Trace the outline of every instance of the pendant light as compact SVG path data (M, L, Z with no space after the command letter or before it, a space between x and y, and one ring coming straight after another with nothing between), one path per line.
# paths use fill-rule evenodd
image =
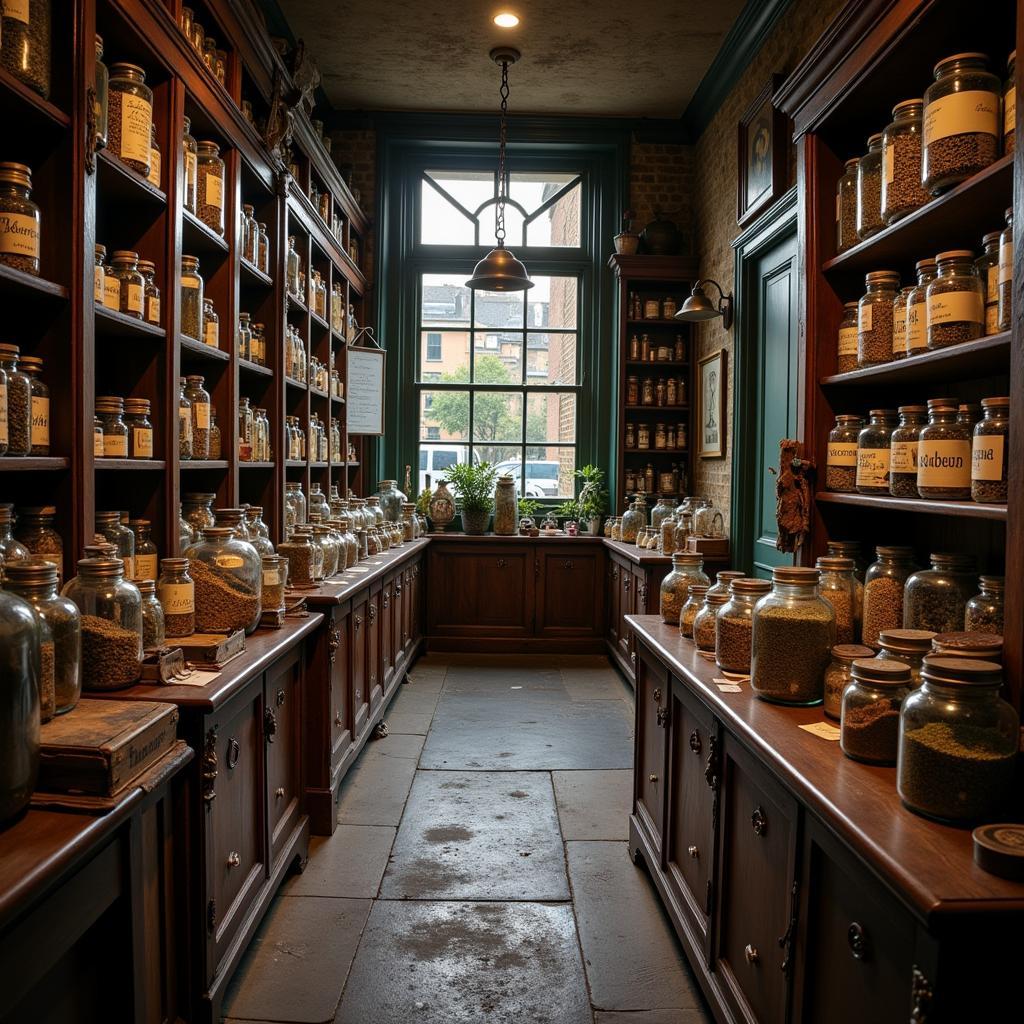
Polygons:
M534 286L525 267L505 246L505 204L508 197L506 167L505 169L507 130L506 121L509 91L508 80L508 66L520 59L521 54L512 47L498 47L490 52L490 58L501 66L500 109L498 181L498 193L495 205L495 229L496 247L476 264L472 276L466 283L467 288L497 291L524 291Z

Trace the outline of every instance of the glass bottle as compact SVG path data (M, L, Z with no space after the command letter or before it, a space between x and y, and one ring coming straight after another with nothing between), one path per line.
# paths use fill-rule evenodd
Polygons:
M185 381L182 377L179 381L178 409L179 443L179 458L183 461L190 460L193 456L192 415L191 404L185 393Z
M63 541L61 535L53 526L57 511L55 506L18 507L18 527L16 539L32 555L41 556L55 564L57 572L57 585L60 585L63 572Z
M95 108L96 126L95 147L97 151L106 147L108 141L109 79L109 72L103 60L104 46L102 36L95 34Z
M892 360L893 322L893 308L899 283L899 274L894 271L877 271L868 273L865 279L866 293L858 302L858 367L865 367L877 365Z
M1007 77L1003 86L1002 104L1003 116L1003 151L1005 155L1013 154L1015 147L1015 75L1016 51L1012 50L1008 58L1007 65Z
M836 417L835 424L828 437L825 485L829 491L852 492L857 489L858 438L863 426L863 419L857 415L841 414Z
M262 564L261 579L262 583L261 600L263 612L285 613L286 605L285 597L289 564L285 557L272 553L262 555Z
M258 222L258 229L257 247L258 257L257 265L259 270L265 274L269 274L270 267L269 248L269 237L267 231L267 225L263 222Z
M921 183L921 159L923 102L916 98L897 103L892 110L893 121L884 129L882 141L883 153L881 184L881 196L882 218L888 226L925 204L930 198Z
M897 293L893 306L893 328L892 359L897 360L905 358L907 354L906 345L907 315L907 306L910 297L914 290L913 286L905 286Z
M15 539L12 534L13 518L13 512L10 506L0 505L0 582L2 582L4 566L12 562L28 558L30 553L27 547Z
M689 583L710 584L709 578L703 571L703 558L701 554L682 551L675 551L672 556L672 568L661 581L659 608L662 619L666 623L675 625L679 623L681 611L688 595Z
M295 245L296 241L295 236L288 236L288 249L286 259L286 279L287 291L293 296L301 298L300 271L301 267L300 258Z
M249 540L262 556L273 554L274 548L269 538L269 530L262 518L263 508L259 506L249 506L245 511L245 518L249 536Z
M954 553L932 553L930 557L931 568L917 571L907 579L904 590L903 628L929 630L934 633L945 633L960 630L964 624L966 603L975 591L976 561L973 555Z
M193 542L194 538L193 532L191 527L185 520L182 513L182 503L178 504L178 550L183 551Z
M139 319L144 317L145 280L138 268L138 253L126 250L113 252L108 273L118 281L119 311L123 314Z
M858 242L857 227L857 189L859 157L845 161L844 169L837 184L836 207L837 242L837 254L841 254Z
M250 314L246 312L239 313L239 321L237 335L237 344L240 358L252 362L257 362L253 359L252 342L252 331Z
M192 458L199 460L210 459L210 395L204 388L204 378L200 375L188 375L186 379L185 395L191 407L192 441Z
M840 645L854 644L855 640L855 586L854 571L855 565L852 559L836 556L822 556L817 559L816 568L820 569L819 594L833 606L836 623L836 642Z
M156 580L158 573L159 559L156 545L151 538L152 523L145 519L133 519L128 521L128 526L133 532L135 539L135 553L133 567L135 580Z
M899 406L899 425L891 433L889 491L892 496L917 498L918 446L920 432L927 419L927 410L924 405Z
M352 532L351 525L351 520L346 514L338 517L337 521L343 542L346 548L346 568L351 568L359 561L360 555L359 543L356 535Z
M0 344L0 368L6 379L7 417L7 444L5 454L9 456L27 456L31 449L31 381L28 375L19 368L19 350L17 346L8 344Z
M238 539L250 541L249 532L244 508L226 508L222 507L214 510L216 526L229 528Z
M981 281L984 298L984 310L985 316L984 335L998 334L999 326L998 304L999 294L999 247L1000 231L986 233L982 238L983 252L975 262L975 271Z
M660 533L662 521L674 515L677 504L675 499L664 497L658 497L657 502L651 512L651 526Z
M717 642L717 613L728 601L730 597L726 594L714 594L709 590L704 595L703 603L694 617L692 624L692 631L694 643L698 650L710 654L715 653Z
M914 570L912 547L888 545L876 547L877 560L868 567L865 577L864 591L862 640L864 644L874 647L878 645L879 634L882 630L902 627L904 615L904 584Z
M714 584L710 586L708 593L716 596L723 595L727 597L731 596L731 583L738 579L744 578L744 572L736 570L723 570L716 573L716 580Z
M1002 396L982 399L983 419L973 428L971 480L971 497L976 503L1005 503L1007 499L1007 472L1009 449L1009 397Z
M881 631L878 638L879 647L877 658L901 661L908 665L911 671L911 687L916 688L920 683L920 673L924 657L932 651L932 641L936 634L928 630L894 628Z
M94 303L100 305L104 304L106 269L104 265L106 257L106 247L100 244L96 244L94 251L95 255L94 264Z
M144 279L144 318L147 323L159 325L161 316L160 293L155 281L155 265L152 261L139 259L137 266Z
M928 284L926 291L927 311L927 349L933 350L981 337L984 331L985 316L983 287L974 267L974 254L969 250L951 250L937 254L938 275Z
M225 178L225 165L220 156L219 146L214 141L204 140L197 142L197 217L208 227L221 237L225 234L224 206Z
M100 417L103 431L103 456L107 458L127 458L129 449L128 427L123 418L124 400L117 396L96 396L96 410Z
M900 709L904 698L910 693L911 673L909 666L899 661L865 658L854 661L852 668L852 677L842 696L840 734L840 748L848 758L872 764L895 765L897 758L899 733Z
M897 424L896 410L887 409L871 409L869 415L869 423L858 433L857 456L856 488L859 493L868 494L888 494L890 482L891 435Z
M144 652L159 650L165 646L166 640L166 634L164 614L162 606L156 594L156 582L152 579L144 579L136 581L141 597L143 641Z
M927 316L927 287L937 276L937 262L933 259L924 259L916 263L917 283L908 296L906 303L906 352L908 356L919 354L928 348Z
M250 543L237 537L231 527L212 526L203 529L199 540L191 545L185 553L190 563L189 574L195 583L196 632L229 633L243 628L248 635L258 626L261 610L261 557Z
M145 178L150 172L152 127L153 119L153 92L145 83L145 70L131 63L115 63L110 67L109 84L109 108L108 149L114 155Z
M0 756L0 823L20 813L28 803L35 789L38 770L40 726L39 675L41 666L39 619L28 602L9 591L0 590L0 675L6 682L0 690L0 728L5 740Z
M211 492L190 492L182 495L183 503L183 517L185 521L191 528L193 539L197 539L203 530L216 524L216 519L212 507L217 495Z
M928 399L928 424L920 429L918 445L918 465L917 488L921 498L941 500L969 499L971 495L972 429L956 421L957 409L955 401L947 399Z
M635 543L640 526L646 525L646 501L643 494L638 494L623 516L621 526L621 539L623 543Z
M180 329L183 334L197 341L202 340L204 299L203 295L204 283L199 271L199 258L189 255L182 255L181 260L180 291Z
M685 638L694 639L693 626L697 615L704 606L704 598L709 588L707 584L690 582L687 589L687 597L680 612L679 621L680 634Z
M756 578L739 577L731 579L728 600L718 609L715 626L716 644L715 648L716 664L724 672L746 675L750 672L752 649L752 624L754 608L757 602L770 591L771 585L769 581Z
M198 147L196 140L190 133L190 118L186 116L183 120L183 134L182 139L185 177L184 188L184 205L187 210L194 215L197 213Z
M161 570L156 586L157 596L164 610L165 633L167 638L177 638L191 636L195 631L195 589L194 582L188 572L189 562L186 557L162 559L160 565Z
M1003 331L1010 330L1012 323L1013 261L1013 207L1008 207L1005 212L1005 226L1000 235L1000 254L998 268L998 285L999 289L998 308L998 330Z
M291 528L306 523L306 500L301 488L301 484L296 482L287 482L286 487L286 534Z
M857 174L857 238L862 241L872 236L886 226L882 216L881 195L882 161L882 133L875 133L868 138L868 152L858 161Z
M1003 679L1001 668L995 663L930 655L923 660L922 685L904 700L901 712L896 790L905 806L919 814L953 824L970 823L998 816L1011 795L1019 742L1019 718L1013 708L998 696Z
M836 720L840 720L842 695L852 678L852 666L854 661L861 658L871 658L875 655L871 648L860 644L843 644L832 647L830 665L825 669L822 710L826 716Z
M319 571L314 561L318 555L319 549L314 550L311 540L311 536L300 527L296 527L287 540L279 544L277 550L279 554L288 560L288 578L291 586L298 589L312 589L315 585L314 581Z
M161 188L162 175L161 158L161 154L156 135L156 126L154 122L151 126L150 153L150 170L147 178L148 182L157 189Z
M0 264L36 276L40 274L40 255L41 221L40 208L32 199L32 187L31 168L24 164L9 162L0 162Z
M2 33L2 47L0 51L0 62L11 75L37 92L45 99L49 99L51 68L51 0L22 0L18 3L7 2L3 6Z
M242 249L241 256L252 266L257 266L257 235L258 231L254 215L254 207L250 204L242 204Z
M219 317L214 307L212 300L204 297L203 306L203 342L210 347L219 348Z
M96 532L114 545L118 556L123 562L124 577L129 580L135 578L135 538L133 532L121 522L121 513L117 511L96 511L95 516Z
M21 366L30 380L30 454L34 456L48 456L50 452L50 394L48 386L41 379L43 364L42 358L33 356L22 356Z
M837 346L837 373L845 373L858 369L858 350L857 346L858 332L858 302L844 302L843 315L838 331Z

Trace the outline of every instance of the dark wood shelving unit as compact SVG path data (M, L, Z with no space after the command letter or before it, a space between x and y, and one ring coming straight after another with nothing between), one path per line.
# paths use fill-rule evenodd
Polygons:
M168 463L164 460L119 458L104 458L95 458L94 465L95 471L165 471Z
M224 459L212 460L198 460L192 459L179 462L179 468L181 472L188 472L210 470L223 470L228 468L230 464L228 460Z
M165 328L147 322L101 305L97 304L94 309L96 336L105 336L153 340L163 340L166 336Z
M183 355L187 353L189 357L205 359L215 362L231 362L231 352L212 346L183 335L179 339L179 345Z
M647 412L656 413L685 411L689 409L689 404L683 404L681 405L625 405L624 410L631 412Z
M144 177L105 149L97 153L97 167L105 200L131 204L140 202L150 204L155 207L166 206L167 198L165 193L153 185Z
M274 282L272 278L244 259L240 259L239 263L240 271L240 275L244 283L265 287L269 289L274 287Z
M229 254L229 246L228 242L187 209L182 209L182 241L183 251L191 255L199 255L201 262L199 273L203 273L202 256L207 255L221 256Z
M238 359L239 370L244 373L248 373L264 377L274 377L274 371L269 367L260 365L244 359Z
M820 503L856 506L862 508L868 508L883 512L908 512L927 515L954 516L963 518L1007 521L1007 505L981 504L970 501L944 501L906 498L845 492L836 492L819 490L814 497Z
M70 465L70 461L67 457L49 456L10 457L4 456L0 458L0 473L9 472L50 472L66 470Z
M10 299L32 299L39 298L43 299L64 300L68 299L68 289L62 285L38 276L27 273L5 265L0 265L0 294Z

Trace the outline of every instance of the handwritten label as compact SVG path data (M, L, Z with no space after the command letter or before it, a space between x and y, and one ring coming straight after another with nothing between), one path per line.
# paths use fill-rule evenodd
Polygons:
M33 396L31 400L31 443L33 447L40 446L48 447L50 442L50 398Z
M159 600L166 614L186 614L194 611L194 583L160 584L157 591Z
M798 728L820 738L832 741L838 741L840 737L840 729L826 722L820 722L801 725Z
M133 440L133 457L138 458L152 458L153 454L153 432L151 428L141 427L134 427L132 436Z
M869 303L860 305L858 309L858 331L861 333L870 333L872 329L872 305Z
M96 266L94 270L94 302L103 304L105 280L105 272L103 266Z
M40 248L39 239L39 224L38 219L30 215L3 211L0 215L0 252L24 256L38 260Z
M857 356L857 345L858 327L847 327L839 329L838 338L838 356L844 356L848 355L853 356Z
M983 298L979 291L952 291L929 295L927 302L927 321L928 327L953 322L974 322L980 324L984 323Z
M858 487L888 487L890 467L890 448L879 449L859 448L857 455L857 462L856 483Z
M1000 101L997 93L981 90L968 90L949 94L930 101L924 110L923 143L925 150L933 143L944 138L967 133L983 133L998 137Z
M916 474L917 470L918 441L893 441L890 450L890 473Z
M1004 472L1004 445L1005 439L1001 434L976 436L973 438L971 479L982 481L1002 481Z
M223 210L223 196L224 192L222 179L217 174L209 173L204 177L205 197L205 201L207 205L213 206Z
M0 381L0 445L7 445L9 442L8 425L8 394L6 381Z
M144 165L148 166L150 158L150 147L152 132L152 104L148 99L125 92L121 92L121 129L120 150L118 154L122 159L133 160Z
M384 376L385 356L382 350L353 348L348 352L348 387L347 410L348 432L355 435L381 435L384 431Z
M148 295L146 301L147 310L146 318L149 323L155 324L159 324L160 318L160 298L155 295Z
M927 336L926 332L927 318L927 303L922 301L907 305L905 344L907 353L911 354L923 350L927 347Z
M144 306L144 287L136 283L128 282L127 287L127 311L142 314Z
M969 487L971 470L971 442L965 440L951 440L919 441L918 454L918 487L945 487L964 488Z
M857 465L857 442L835 442L829 441L827 448L827 465L852 467Z
M1016 91L1015 86L1011 86L1009 90L1004 94L1003 115L1003 130L1005 135L1015 131L1015 107Z
M18 21L26 25L30 23L30 7L29 0L3 0L2 9L4 17Z
M140 580L155 580L158 574L158 556L155 554L137 554L135 557L135 566L136 578Z
M196 429L208 429L210 424L210 406L208 402L201 402L195 401L192 407Z
M127 434L116 434L112 433L103 435L103 455L110 458L127 457L128 451Z
M157 150L151 147L150 152L150 172L147 179L154 187L159 188L161 183L161 153Z
M1013 263L1013 241L1000 244L1000 249L998 269L998 281L1000 285L1012 281Z

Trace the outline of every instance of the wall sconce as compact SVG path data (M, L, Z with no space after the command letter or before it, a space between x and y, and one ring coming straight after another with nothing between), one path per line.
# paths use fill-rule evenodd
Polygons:
M675 319L686 322L698 322L711 320L721 315L723 322L723 328L729 330L733 319L733 296L725 294L718 283L710 279L701 279L695 283L689 296L674 316ZM720 297L716 306L708 297L704 290L703 285L713 285L719 292Z

